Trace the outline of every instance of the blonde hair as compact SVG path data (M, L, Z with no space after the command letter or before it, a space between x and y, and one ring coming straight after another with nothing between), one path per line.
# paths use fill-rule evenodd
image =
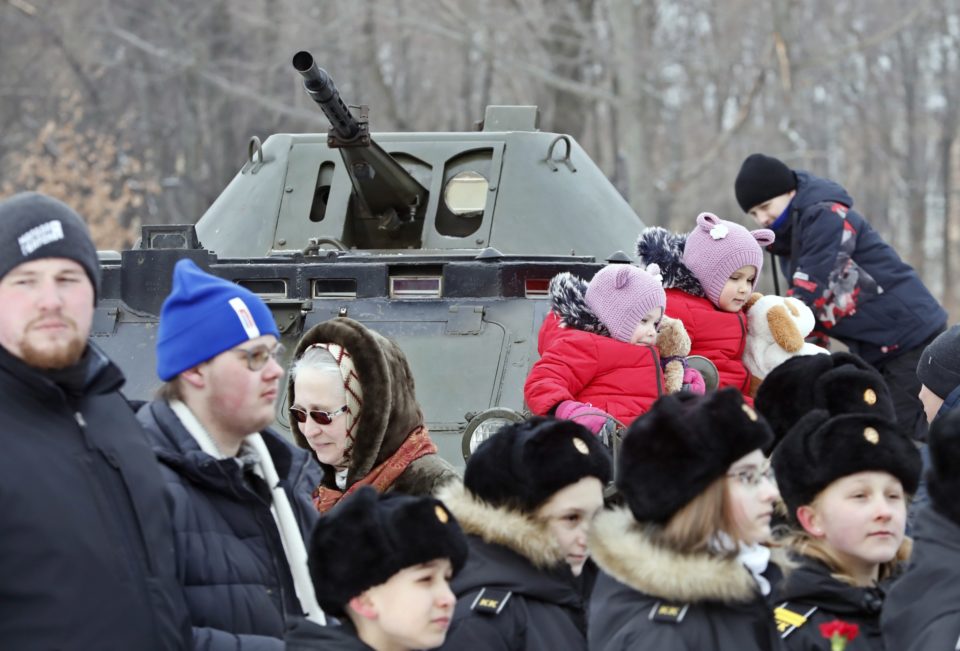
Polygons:
M730 509L729 500L725 477L720 477L708 486L705 490L674 514L665 525L652 531L653 540L660 545L683 554L707 552L716 553L718 549L712 544L718 532L723 532L736 540L736 529ZM729 554L734 557L737 552L733 550Z

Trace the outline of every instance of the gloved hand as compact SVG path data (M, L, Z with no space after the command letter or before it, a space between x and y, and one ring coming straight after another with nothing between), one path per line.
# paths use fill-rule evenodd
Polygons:
M592 433L597 434L600 432L611 416L605 412L595 407L588 403L584 403L571 400L567 400L560 403L556 409L555 414L558 418L572 420L589 429Z
M698 370L688 366L684 371L682 383L683 389L693 393L701 395L705 394L706 388L705 382L703 376Z

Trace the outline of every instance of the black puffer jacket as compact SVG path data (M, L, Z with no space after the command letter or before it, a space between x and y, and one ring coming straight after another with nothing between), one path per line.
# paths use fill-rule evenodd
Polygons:
M457 597L457 604L443 649L454 651L586 651L585 605L578 583L564 560L563 553L543 526L516 511L494 507L474 498L458 484L444 488L438 495L456 517L468 537L469 553L466 565L450 584Z
M790 212L784 224L776 229L776 241L769 249L782 257L782 267L790 285L790 293L809 305L816 316L818 330L847 344L852 351L871 363L917 347L944 328L948 316L916 274L853 207L853 199L838 183L803 172L797 171L797 193L790 205Z
M884 591L878 587L865 588L856 587L832 577L829 568L814 559L802 558L802 564L787 575L775 592L776 615L786 647L790 651L817 651L829 649L829 642L820 634L819 625L837 619L859 626L859 635L847 644L846 651L882 651L884 646L880 629L880 614L884 598ZM806 620L802 624L798 616Z
M102 353L90 346L78 366L55 373L40 373L0 348L0 439L0 650L168 650L189 648L190 632L183 599L174 571L173 535L169 510L165 507L160 471L139 422L119 391L124 376Z
M881 625L887 650L892 651L954 651L960 644L960 525L932 508L926 507L917 514L914 532L914 545L908 571L890 588L881 617Z
M590 550L601 571L590 602L588 622L590 651L701 651L705 650L770 651L781 649L771 609L759 592L750 572L735 559L725 559L708 554L682 555L653 544L643 527L625 507L599 514L591 533Z
M254 491L234 458L218 460L205 453L165 401L156 401L143 406L137 415L150 436L167 484L167 498L173 505L178 577L182 583L193 628L195 648L207 650L238 650L282 649L285 630L293 617L303 616L271 509L268 494ZM303 535L308 536L317 515L310 500L310 492L319 480L320 471L309 455L268 430L261 433Z
M287 633L285 651L375 651L358 638L355 630L350 624L349 620L345 620L341 625L333 626L321 626L306 620L298 620Z

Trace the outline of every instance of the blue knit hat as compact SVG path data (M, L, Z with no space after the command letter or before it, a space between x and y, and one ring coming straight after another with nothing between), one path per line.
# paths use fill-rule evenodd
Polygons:
M279 333L270 310L260 298L241 286L203 271L192 260L182 259L174 266L173 289L164 302L161 311L157 344L157 371L161 380L168 381L183 372L219 354L253 338L271 334L279 338Z

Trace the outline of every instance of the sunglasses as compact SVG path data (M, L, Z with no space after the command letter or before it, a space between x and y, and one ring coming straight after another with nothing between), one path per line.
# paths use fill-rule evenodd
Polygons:
M291 407L289 411L292 417L297 423L302 424L306 422L308 415L316 423L320 425L329 425L339 415L348 411L348 405L344 405L335 411L329 412L318 410L311 410L307 411L297 407Z

